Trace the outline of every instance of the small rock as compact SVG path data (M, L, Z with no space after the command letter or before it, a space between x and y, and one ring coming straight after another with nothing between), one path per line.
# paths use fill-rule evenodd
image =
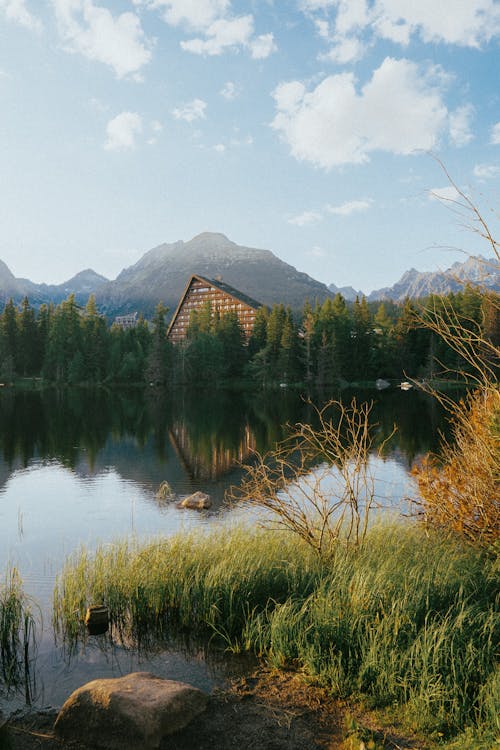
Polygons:
M197 491L191 495L186 497L177 504L177 507L181 508L198 509L196 510L206 509L210 508L212 504L210 496L200 491Z
M173 492L171 487L165 479L160 485L156 493L156 499L161 500L169 499L173 496Z
M147 672L137 672L119 678L94 680L74 691L64 704L56 719L54 730L57 736L64 740L81 742L92 748L105 748L111 750L152 750L158 748L163 737L184 728L196 716L205 710L208 698L202 691L188 684L164 679Z

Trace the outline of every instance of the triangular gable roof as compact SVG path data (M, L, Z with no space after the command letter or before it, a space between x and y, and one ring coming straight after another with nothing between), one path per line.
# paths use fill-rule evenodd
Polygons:
M225 282L213 279L208 279L198 275L197 278L219 289L225 293L233 297L237 300L242 302L252 308L257 309L261 307L263 304L257 301L226 283Z
M178 305L170 322L166 335L169 336L170 332L174 325L191 286L194 280L200 281L216 288L231 296L237 300L257 310L262 304L222 281L207 278L197 274L193 274L188 281L179 301Z

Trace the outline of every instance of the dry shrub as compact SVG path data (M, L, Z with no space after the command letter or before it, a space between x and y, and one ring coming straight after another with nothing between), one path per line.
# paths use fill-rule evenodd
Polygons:
M487 546L498 541L500 533L500 389L491 384L487 389L481 389L472 393L455 405L452 415L453 438L451 442L443 440L440 458L430 455L413 472L418 484L420 495L417 506L425 522L433 526L454 532L469 541Z
M256 453L254 463L245 469L246 473L239 487L231 487L228 495L231 500L248 503L267 511L270 524L293 532L320 554L328 554L337 539L357 546L364 540L372 512L380 505L375 494L375 485L369 461L373 440L370 418L373 403L358 404L354 398L349 406L333 399L321 408L312 405L315 425L299 423L290 428L288 437L272 451L264 455ZM381 454L386 443L392 437L392 433L378 449Z

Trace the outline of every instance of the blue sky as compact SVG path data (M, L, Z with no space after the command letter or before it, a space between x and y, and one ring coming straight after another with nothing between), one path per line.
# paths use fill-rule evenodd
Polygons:
M0 0L0 258L18 275L40 282L61 282L88 266L112 279L154 245L188 239L203 231L220 231L239 244L271 249L281 258L322 281L369 291L395 282L406 269L433 270L464 258L462 251L490 254L488 246L466 227L468 220L434 196L456 197L434 155L444 163L459 187L471 196L497 231L500 179L500 2L485 0L307 0Z

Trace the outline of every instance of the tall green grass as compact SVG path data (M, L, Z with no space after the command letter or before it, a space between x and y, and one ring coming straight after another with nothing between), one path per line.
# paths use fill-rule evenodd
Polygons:
M142 545L123 543L99 549L93 557L83 550L69 562L57 582L54 603L56 629L69 639L77 637L85 608L95 602L109 605L114 627L137 641L186 631L209 636L235 651L252 650L279 666L294 664L337 696L360 695L373 706L398 706L410 724L423 731L453 734L468 726L490 732L497 731L499 683L495 650L499 644L498 573L491 556L408 525L373 527L359 550L337 544L329 558L322 560L293 534L243 528L200 534L183 535Z
M19 573L15 567L8 567L3 583L0 580L0 686L2 682L7 688L24 686L28 703L29 702L32 688L31 662L36 645L36 621L31 600L25 594Z

